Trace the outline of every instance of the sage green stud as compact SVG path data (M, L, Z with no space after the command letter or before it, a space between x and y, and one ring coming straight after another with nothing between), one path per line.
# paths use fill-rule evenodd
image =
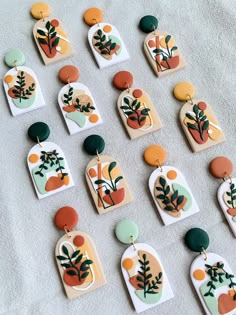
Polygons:
M116 236L119 241L125 244L130 244L137 239L139 231L138 232L138 227L136 223L128 219L125 219L121 221L116 225L115 232Z
M142 31L146 33L148 33L152 32L157 29L158 25L158 21L156 17L149 15L142 17L139 23L139 26Z
M185 240L186 244L190 250L201 253L202 251L207 249L209 245L209 237L207 233L203 230L199 228L192 228L187 232L185 236Z
M25 56L23 52L19 49L12 49L6 54L5 59L4 58L6 64L10 67L18 66L22 66L25 62Z
M91 155L95 155L98 153L102 153L105 147L105 142L103 138L101 136L97 135L89 135L84 141L83 145L86 152Z
M28 132L29 137L35 142L40 142L44 141L48 138L50 134L50 130L48 125L46 123L42 122L36 122L29 127Z

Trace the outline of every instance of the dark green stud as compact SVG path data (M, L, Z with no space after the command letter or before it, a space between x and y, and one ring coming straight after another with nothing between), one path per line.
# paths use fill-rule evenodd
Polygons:
M29 127L28 132L29 137L35 142L40 142L44 141L48 138L50 134L50 130L48 125L46 123L42 122L36 122Z
M105 147L105 142L103 138L101 136L97 135L89 135L84 141L83 145L86 152L91 155L95 155L98 153L102 153Z
M186 233L185 237L185 241L188 248L193 251L201 253L202 251L207 249L209 245L209 237L207 233L203 230L199 228L192 228Z
M152 32L157 29L158 25L158 21L156 17L149 15L142 17L139 23L139 26L142 31L146 33L148 33Z

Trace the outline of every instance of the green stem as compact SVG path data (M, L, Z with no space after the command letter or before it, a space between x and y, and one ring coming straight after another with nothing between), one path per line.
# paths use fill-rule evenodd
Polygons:
M232 207L235 208L234 205L233 195L232 190L234 189L231 189L231 183L230 185L231 197Z
M50 37L49 31L48 29L47 36L48 44L50 55L52 51L51 50Z
M111 189L114 191L116 191L117 190L114 184L113 183L112 176L111 178L111 173L109 172L108 171L109 175L110 181L113 188ZM111 186L110 185L110 187L111 187Z
M79 281L81 281L81 276L80 271L74 263L73 265L73 263L70 256L67 256L70 262L71 266L77 270L78 274Z

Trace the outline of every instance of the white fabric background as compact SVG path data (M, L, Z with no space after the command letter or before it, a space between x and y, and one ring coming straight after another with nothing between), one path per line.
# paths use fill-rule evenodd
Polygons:
M3 60L5 54L9 49L19 47L26 55L26 66L31 67L37 75L48 107L14 118L10 114L2 86L0 96L1 115L0 132L1 163L0 198L0 253L0 313L10 315L43 314L135 314L119 268L121 256L126 247L114 237L114 228L119 219L131 218L138 224L140 231L139 241L148 243L156 249L162 260L175 294L175 298L148 311L148 314L179 314L195 315L203 312L189 279L189 267L196 254L189 251L184 245L183 236L189 228L198 226L208 231L211 241L210 250L225 257L236 273L235 239L217 203L216 192L221 181L209 176L208 165L211 159L219 155L227 155L236 165L235 114L235 14L235 2L230 0L177 0L163 1L149 0L109 1L47 0L51 7L52 16L57 17L62 21L76 52L74 58L45 67L39 56L32 37L32 29L35 21L30 15L31 0L1 0L0 18L1 24L1 77L8 69ZM58 208L65 205L71 205L77 209L80 217L78 228L88 233L95 241L108 282L105 287L71 301L66 299L54 259L54 246L63 233L53 225L53 217ZM185 174L200 207L200 213L169 227L164 227L158 215L148 190L148 179L153 169L144 164L142 156L145 147L154 143L162 145L168 150L168 164L176 166ZM91 157L82 150L83 139L93 133L97 133L104 137L106 144L105 154L110 154L119 160L135 198L133 203L102 216L97 214L85 183L84 170ZM66 155L76 184L74 188L40 201L36 197L26 165L26 157L33 144L27 136L27 128L36 121L44 121L50 126L51 132L49 140L60 145ZM172 91L175 84L181 80L192 81L196 88L196 97L206 99L212 106L228 139L225 143L196 154L192 153L178 122L178 112L182 104L173 98ZM65 64L75 64L81 72L80 81L90 87L105 123L96 130L87 131L70 137L57 104L57 94L62 86L57 77L58 71ZM116 101L120 92L111 85L113 75L120 70L130 70L134 76L134 86L143 88L149 93L164 124L161 130L133 141L129 140L116 110ZM167 30L174 35L188 65L184 70L161 79L156 78L144 57L142 46L145 35L138 28L139 19L146 14L156 15L159 20L159 29ZM103 70L99 70L89 49L87 39L88 26L83 23L82 16L85 9L96 4L104 10L105 20L117 26L126 44L131 57L129 61Z

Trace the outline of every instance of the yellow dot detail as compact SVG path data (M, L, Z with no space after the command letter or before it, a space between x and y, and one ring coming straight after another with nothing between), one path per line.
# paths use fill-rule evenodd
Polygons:
M112 178L114 179L121 175L121 173L119 167L116 166L116 167L112 169L111 174ZM104 166L102 170L102 174L104 178L110 180L109 174L108 171L109 165L105 165L107 166Z
M127 258L123 261L122 266L127 270L129 270L133 267L134 263L132 259L131 258Z
M206 276L205 271L201 269L196 269L193 273L193 277L197 280L201 281L202 279L203 281Z
M32 163L37 163L39 159L39 155L37 154L31 154L29 157L29 161Z
M91 114L89 118L89 121L92 123L96 123L99 119L98 115L96 114Z
M176 179L177 175L177 172L175 170L171 170L167 172L167 178L171 180L172 180Z
M8 75L4 77L4 81L7 83L11 83L14 79L14 76L10 75Z
M103 27L103 31L106 33L108 33L112 31L112 27L110 25L106 25Z
M165 37L162 37L160 41L160 46L164 47L162 48L167 48L165 40ZM168 43L168 47L171 48L175 45L174 38L173 40L172 36Z
M190 95L192 99L195 93L195 89L192 83L186 82L181 82L177 84L176 84L174 88L173 95L174 93L175 98L181 101L186 101L190 100Z

